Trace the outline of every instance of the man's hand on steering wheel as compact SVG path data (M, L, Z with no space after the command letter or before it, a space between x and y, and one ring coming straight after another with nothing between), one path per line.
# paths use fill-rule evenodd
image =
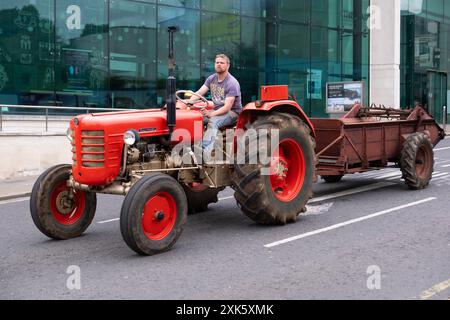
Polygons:
M187 108L193 108L199 110L201 110L207 108L209 104L207 99L205 98L201 95L195 92L186 90L180 90L176 92L176 96L177 100L185 104ZM183 99L179 96L182 94L190 94L191 96L195 96L200 99L196 100L186 99ZM196 105L197 102L203 102L203 104L201 105Z

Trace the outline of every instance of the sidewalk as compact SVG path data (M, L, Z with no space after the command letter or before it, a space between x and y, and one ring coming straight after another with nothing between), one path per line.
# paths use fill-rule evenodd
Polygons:
M13 180L0 180L0 201L9 200L11 199L30 196L34 184L38 177L39 176L30 176L24 177L17 178Z

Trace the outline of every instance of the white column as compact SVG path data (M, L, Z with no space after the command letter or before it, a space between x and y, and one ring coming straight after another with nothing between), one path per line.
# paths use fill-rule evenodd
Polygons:
M401 22L401 0L371 0L371 24L370 51L370 104L374 103L378 105L382 104L388 106L398 108L400 107L400 44Z

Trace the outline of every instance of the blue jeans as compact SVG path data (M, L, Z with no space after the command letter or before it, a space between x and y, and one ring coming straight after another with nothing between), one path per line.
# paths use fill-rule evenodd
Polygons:
M217 137L220 128L226 126L230 126L237 123L238 118L238 114L233 111L231 111L226 114L221 116L213 117L212 118L204 117L204 124L208 126L203 139L203 149L207 152L211 152L214 146L214 143Z

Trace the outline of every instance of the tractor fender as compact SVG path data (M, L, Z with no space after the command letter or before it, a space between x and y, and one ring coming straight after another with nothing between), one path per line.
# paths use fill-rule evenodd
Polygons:
M268 114L272 112L288 113L298 117L307 124L311 131L311 136L315 138L316 136L314 127L310 120L303 110L295 101L289 100L281 100L283 101L259 102L254 102L247 104L243 110L240 114L237 125L237 129L241 129L245 130L248 123L252 123L259 115Z

